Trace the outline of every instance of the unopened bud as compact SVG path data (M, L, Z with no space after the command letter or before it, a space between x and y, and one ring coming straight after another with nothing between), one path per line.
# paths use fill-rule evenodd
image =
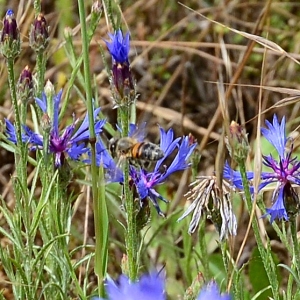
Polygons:
M123 256L121 260L121 266L122 274L127 275L128 277L129 273L128 257L126 254L123 254Z
M52 123L50 118L48 114L46 113L44 113L41 119L41 126L44 132L49 133L50 133L50 132L52 128Z
M200 272L199 272L194 279L192 283L188 288L185 293L184 298L184 300L189 300L196 299L196 298L199 293L199 291L204 284L204 277L202 273Z
M48 100L48 98L52 98L55 94L55 90L53 85L50 80L48 80L45 86L44 91L47 98Z
M3 28L1 34L1 52L3 56L9 59L13 59L17 57L19 55L21 46L19 45L21 44L19 30L17 26L17 23L15 18L14 13L10 8L7 12L3 22Z
M123 62L125 63L114 63L112 71L113 73L113 81L115 89L117 90L121 98L122 99L126 97L129 97L134 91L134 86L130 68L127 62Z
M40 13L34 21L32 25L31 24L30 37L30 46L37 52L44 51L47 47L49 43L49 28L47 25L46 19L45 19L44 15Z
M50 118L50 120L53 120L54 118L54 104L55 90L53 85L49 79L46 84L44 89L44 93L43 97L46 97L47 108L47 112Z
M249 146L247 133L243 127L234 121L232 121L229 128L230 134L230 135L226 140L226 145L228 149L230 156L236 160L237 161L242 159L242 161L246 159L250 148Z
M33 87L33 83L32 74L30 69L27 65L23 70L20 75L17 86L17 90L18 98L19 99L24 103L28 102L28 101L32 96Z

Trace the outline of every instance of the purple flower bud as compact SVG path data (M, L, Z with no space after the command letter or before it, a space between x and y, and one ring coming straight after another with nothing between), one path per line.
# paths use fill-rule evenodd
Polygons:
M30 69L27 65L23 70L20 75L17 86L17 90L18 98L23 102L27 102L32 95L33 85L32 74Z
M229 127L230 134L226 139L226 145L230 154L230 156L236 160L237 161L241 159L244 160L246 159L250 148L249 146L247 133L243 127L234 121L232 121Z
M122 64L118 63L115 63L112 70L113 74L113 81L115 89L118 91L121 97L122 98L129 95L133 90L134 92L134 86L130 69L129 65L126 62Z
M6 39L17 40L19 35L19 31L17 25L16 19L15 18L14 13L10 8L7 12L3 22L3 29L1 35L1 42L4 42Z
M4 57L8 59L13 59L17 57L19 55L20 51L20 36L15 17L13 12L10 8L7 12L3 22L3 28L1 32L0 38L1 46L1 52Z
M40 13L34 21L32 25L31 24L30 39L30 44L33 49L37 52L45 50L48 45L49 41L49 31L48 33L49 28L47 25L46 19L45 19L44 15Z

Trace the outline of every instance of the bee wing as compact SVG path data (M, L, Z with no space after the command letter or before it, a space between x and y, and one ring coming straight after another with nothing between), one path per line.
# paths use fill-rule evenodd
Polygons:
M146 129L145 131L146 126L146 122L144 122L139 125L136 125L131 123L129 129L129 137L131 137L139 142L141 142L145 140L146 136Z

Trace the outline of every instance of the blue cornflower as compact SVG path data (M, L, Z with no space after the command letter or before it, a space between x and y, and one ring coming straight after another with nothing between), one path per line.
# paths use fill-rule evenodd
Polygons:
M267 213L263 216L270 215L271 217L270 221L271 223L276 219L283 219L287 221L289 219L287 209L286 209L291 197L294 204L298 206L298 198L292 187L292 184L300 185L300 163L296 157L292 158L293 146L293 141L286 137L285 126L286 126L285 117L279 122L276 115L274 115L272 123L266 120L266 124L267 128L262 128L261 131L262 135L274 146L278 155L278 159L276 159L271 155L263 155L263 164L271 169L271 172L261 172L261 182L258 189L261 190L268 185L272 183L276 183L272 198L273 207L265 209ZM234 185L239 188L242 188L241 176L239 172L230 169L229 165L225 165L224 178L231 180ZM247 176L249 180L253 180L253 172L248 172ZM291 146L287 150L286 147L288 141L290 141ZM253 192L253 186L250 186L250 191Z
M196 146L196 143L192 144L189 143L189 137L185 136L181 138L174 139L174 133L172 129L170 129L166 132L160 126L160 148L164 153L164 157L159 160L156 164L153 171L149 172L143 169L142 168L138 169L132 166L130 168L130 175L135 185L141 201L147 198L151 200L158 213L162 215L157 200L159 199L165 202L168 202L153 188L156 186L164 182L168 176L177 171L183 170L189 167L189 158ZM177 147L177 152L175 157L172 162L169 166L163 165L162 164Z
M62 94L62 89L58 94L53 97L52 119L49 120L51 126L49 134L49 151L55 155L55 166L59 168L62 164L64 158L64 154L67 154L72 160L78 160L81 155L88 152L89 148L85 146L84 140L85 141L89 140L88 113L85 117L78 129L76 131L76 126L79 120L74 119L72 124L66 127L60 135L58 120L59 122L59 105ZM41 134L33 132L30 128L24 125L24 130L23 141L32 144L31 150L42 149L44 148L44 138ZM44 113L44 116L51 117L46 113L51 110L47 103L47 98L44 92L41 99L36 98L37 103ZM6 133L9 137L9 140L16 143L15 131L12 124L6 120ZM95 121L95 133L99 135L105 123L105 120ZM96 118L101 108L94 109L94 118Z
M157 273L153 273L148 275L144 275L136 282L132 282L124 275L120 276L117 284L111 280L107 280L106 285L107 292L109 300L135 300L139 299L148 300L165 300L166 298L164 294L164 283ZM103 300L103 298L94 297L93 300Z
M117 29L114 34L108 34L111 39L111 42L107 41L105 41L105 42L110 53L114 59L115 63L120 64L122 64L127 63L129 66L128 54L129 56L130 44L130 35L128 31L123 37L122 29Z
M198 296L197 300L209 300L207 299L216 300L228 300L232 299L230 295L229 294L225 294L221 295L219 289L217 285L214 281L212 281L201 290L199 295Z

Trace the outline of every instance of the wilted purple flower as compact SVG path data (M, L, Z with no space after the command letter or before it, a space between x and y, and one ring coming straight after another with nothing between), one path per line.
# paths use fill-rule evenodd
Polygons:
M188 233L192 234L196 230L203 215L205 216L213 222L219 234L221 241L229 235L236 235L237 224L235 215L234 214L231 203L232 193L231 194L232 187L229 183L223 180L221 189L218 185L216 176L197 176L197 179L190 185L194 187L185 195L188 196L187 200L192 202L181 217L177 220L180 221L193 212L191 221L189 226Z
M164 153L164 157L159 160L156 164L153 171L149 172L143 169L142 168L138 169L133 166L130 167L130 175L133 181L139 195L140 201L142 201L147 198L149 198L153 204L159 214L162 214L157 201L159 199L165 202L168 202L153 188L156 186L164 182L168 176L177 171L183 170L189 167L189 158L195 148L197 144L196 143L191 145L189 142L189 137L185 136L181 138L174 139L174 133L172 129L170 129L166 132L160 126L160 148ZM177 147L177 152L172 162L169 166L163 165L162 164Z
M214 281L212 281L201 290L199 295L198 296L197 300L209 300L207 299L216 300L231 300L232 298L228 293L221 295L219 289L217 285Z
M154 273L148 275L144 275L136 282L132 282L124 275L119 277L118 284L111 280L107 280L106 285L107 292L108 296L108 300L135 300L139 299L148 300L165 300L166 298L164 294L164 281L160 278L158 274ZM96 300L96 299L103 300L103 298L94 297L93 299Z
M53 109L52 107L53 114L52 118L47 113L49 110L46 96L43 92L42 99L35 98L37 103L47 117L47 119L51 121L49 129L50 129L49 136L49 151L55 155L55 166L59 168L62 164L64 159L64 154L67 154L72 160L78 160L81 155L88 152L90 150L85 146L85 142L89 139L89 130L88 117L87 113L78 129L76 131L76 126L79 120L74 119L72 124L66 127L60 135L58 120L59 116L59 105L62 94L62 89L58 94L53 97ZM32 145L31 150L42 149L44 148L44 136L38 133L33 132L30 128L24 125L23 127L25 132L24 139ZM105 120L95 121L95 132L98 136L102 130L103 125L105 124ZM6 132L9 135L12 142L16 143L15 135L13 135L10 125ZM101 108L94 109L94 118L95 120Z
M114 87L118 92L122 100L125 100L122 98L129 96L132 91L134 90L134 86L130 68L129 59L128 57L130 49L130 36L128 31L124 37L122 32L119 28L114 34L109 34L110 39L111 37L111 42L105 41L108 49L110 53L113 58L113 62L112 73Z
M285 126L286 124L284 116L280 124L276 115L273 115L273 124L266 120L266 124L268 128L261 128L262 135L274 146L278 155L278 159L275 159L271 154L267 156L263 155L263 164L271 169L271 172L261 172L261 182L258 189L261 190L268 185L272 183L276 184L273 194L272 199L273 204L271 208L267 208L264 216L269 215L271 216L271 223L276 219L281 219L288 220L290 212L298 210L299 200L297 195L292 188L292 184L300 185L300 163L296 157L292 158L293 146L293 140L286 138ZM231 180L234 185L239 188L242 188L241 175L239 172L231 170L227 164L224 171L224 178ZM250 181L253 179L253 172L248 172L247 176ZM287 149L287 142L290 141L290 147ZM253 186L250 184L250 191L253 192Z

